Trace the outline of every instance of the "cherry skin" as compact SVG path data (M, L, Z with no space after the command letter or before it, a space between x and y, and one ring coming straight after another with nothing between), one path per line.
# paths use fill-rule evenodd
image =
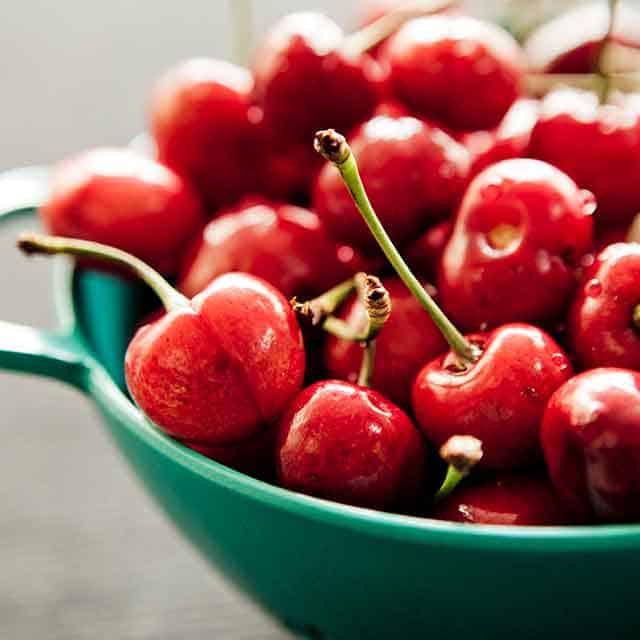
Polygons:
M546 163L528 159L512 159L495 164L478 175L469 186L458 213L452 235L444 251L438 283L443 306L455 322L468 330L493 327L508 321L542 322L553 319L563 311L576 285L574 271L582 255L590 250L592 243L592 213L595 208L592 195L578 188L574 182L559 170Z
M431 361L417 374L412 391L412 406L418 424L429 441L440 448L452 435L472 435L482 441L484 454L478 466L487 469L515 469L534 463L540 456L538 436L540 422L547 400L556 389L572 375L570 362L560 346L547 334L537 327L521 324L506 324L489 333L468 336L467 340L479 346L483 350L478 360L461 370L455 366L455 360L450 352Z
M640 192L636 187L640 179L640 111L633 105L634 96L617 96L616 102L600 105L597 96L593 93L571 89L559 89L548 94L542 102L539 119L532 131L529 151L531 156L549 162L566 173L582 187L592 191L599 205L595 220L597 227L603 229L618 225L629 224L640 208Z
M446 342L437 328L426 315L420 304L399 278L386 278L383 283L392 298L392 312L376 340L376 361L371 384L372 388L380 392L404 409L410 410L411 387L416 374L426 362L447 350ZM356 382L363 355L361 346L357 343L329 336L324 349L325 368L330 376ZM349 325L357 329L365 329L367 322L367 315L363 303L354 297L341 315Z
M583 373L571 379L556 391L549 401L541 428L541 440L549 473L560 495L576 514L582 517L615 522L636 522L640 520L640 374L629 370L614 368L596 368Z
M178 281L178 288L188 296L193 296L207 286L215 277L230 271L241 271L261 277L277 288L286 296L313 297L352 275L363 267L364 262L353 249L345 245L339 245L328 237L318 216L309 210L290 205L256 198L244 201L213 220L205 227L185 263Z
M268 33L256 53L253 66L255 80L254 101L263 109L265 125L274 132L276 139L309 145L315 131L326 126L341 127L347 130L366 119L372 112L380 98L382 75L377 63L367 55L350 54L341 49L344 38L342 30L330 18L318 13L305 12L290 14L282 18Z
M520 93L524 64L522 54L516 41L500 27L466 16L435 15L411 20L389 39L385 49L385 57L390 69L389 82L396 97L409 106L412 111L437 120L455 130L489 129L496 126Z
M326 380L314 384L302 391L293 402L280 422L276 450L277 472L280 483L286 488L316 496L358 506L388 510L401 510L414 508L421 495L424 481L426 450L420 434L405 413L379 393L367 388L336 380Z
M572 349L583 368L607 367L619 367L640 370L640 315L635 316L634 311L640 303L640 245L635 243L616 243L605 248L596 258L595 262L585 275L569 313L569 332Z
M190 180L196 188L211 212L222 206L234 203L239 197L258 188L257 178L260 173L255 165L258 159L255 149L259 133L251 120L250 95L253 85L251 74L245 69L223 61L201 58L186 61L165 73L155 87L150 103L150 128L156 143L159 160Z
M352 149L358 163L361 176L378 215L395 242L401 245L413 238L432 221L449 214L461 197L466 181L469 159L467 150L440 129L416 118L379 115L366 122L353 136ZM369 232L340 176L330 162L321 171L314 188L313 207L335 238L371 253L377 250L377 243Z
M464 485L456 490L435 507L428 517L437 519L470 524L526 526L562 525L570 523L572 519L560 502L551 483L544 475L536 473L504 473L469 485Z
M164 273L173 273L187 245L205 220L197 198L190 186L177 174L153 160L127 149L97 148L68 158L54 170L49 197L39 210L44 227L51 233L109 244L136 255Z
M276 420L301 387L304 374L305 357L301 334L294 314L285 298L275 288L264 281L248 274L230 273L217 278L189 302L170 310L159 320L138 330L126 351L125 374L131 395L147 416L165 432L180 440L209 445L226 445L236 443L254 435Z
M452 224L450 220L444 220L430 228L425 232L413 243L408 246L406 250L405 257L412 270L424 278L432 281L436 278L439 265L443 254L452 232Z

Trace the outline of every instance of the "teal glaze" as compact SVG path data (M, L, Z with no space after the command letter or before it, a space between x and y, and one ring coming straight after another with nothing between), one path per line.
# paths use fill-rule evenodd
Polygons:
M462 637L487 639L595 637L638 640L640 632L638 585L640 574L640 525L560 528L474 527L365 510L303 496L257 481L209 460L177 444L150 425L122 391L120 365L136 313L137 286L107 276L56 269L56 310L63 329L55 335L5 324L0 325L0 367L47 375L69 382L85 392L97 406L114 440L152 496L203 556L249 594L254 600L294 629L313 638L344 640L379 638L413 639Z

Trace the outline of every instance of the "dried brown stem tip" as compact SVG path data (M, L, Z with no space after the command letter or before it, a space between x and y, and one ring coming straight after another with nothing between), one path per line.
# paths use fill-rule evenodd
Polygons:
M482 446L482 442L478 439L472 436L464 435L457 435L449 438L440 449L439 453L441 458L448 464L461 474L467 475L471 470L481 459L483 455Z
M338 165L344 163L347 159L350 153L350 149L344 136L332 129L318 131L315 135L314 142L314 149L327 160Z
M360 298L364 303L371 326L370 333L377 334L389 317L392 310L392 304L390 295L378 277L362 273L358 273L355 277L356 286L357 286Z
M16 247L26 255L44 254L51 253L47 248L41 244L41 239L45 236L40 236L39 234L29 233L21 233L16 242Z

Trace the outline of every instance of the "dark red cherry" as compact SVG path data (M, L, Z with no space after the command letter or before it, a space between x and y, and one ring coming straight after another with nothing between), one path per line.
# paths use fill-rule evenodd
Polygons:
M405 258L407 262L414 271L421 276L432 281L435 280L443 252L450 237L452 232L452 223L448 219L433 226L421 235L420 235L416 241L408 246L405 252Z
M283 140L309 145L315 131L324 127L340 127L347 130L369 117L380 98L382 75L377 63L366 54L351 54L342 49L344 34L338 25L320 13L305 12L290 14L281 19L268 33L256 52L253 65L255 80L254 100L263 109L265 125Z
M456 130L490 129L496 126L520 93L524 64L523 55L516 41L500 27L466 16L437 15L410 20L389 40L384 51L384 57L390 68L389 82L395 95L415 112L437 120Z
M619 367L640 370L640 243L617 243L608 246L597 256L593 265L585 274L569 314L569 337L574 352L583 368L606 367Z
M469 524L531 526L570 524L572 519L560 502L551 483L543 474L533 473L507 473L484 479L473 484L461 486L436 506L428 516L437 519Z
M405 413L378 392L343 381L331 380L316 383L302 391L294 401L280 422L276 453L278 480L286 488L316 496L354 505L387 510L401 510L415 508L423 490L426 450L420 434Z
M435 325L426 315L421 305L398 278L386 278L383 283L392 299L392 312L376 340L376 361L371 386L388 397L394 402L406 410L410 409L411 388L416 374L426 362L447 350L446 342ZM362 347L357 343L329 336L325 345L324 358L326 370L330 376L353 382L357 380L363 355ZM364 330L367 325L367 313L361 301L354 297L341 315L352 328Z
M261 277L276 287L286 296L310 297L317 295L363 268L364 262L351 247L338 244L328 237L318 216L309 210L291 205L253 198L229 209L206 226L184 265L178 283L178 288L188 296L192 296L202 290L217 276L230 271L241 271Z
M549 473L560 495L578 516L587 518L594 517L602 521L640 522L640 373L617 368L598 368L583 373L571 379L556 391L548 403L541 429L541 440Z
M548 94L542 102L539 118L532 132L529 152L531 156L551 163L569 175L580 187L588 189L595 195L598 205L595 223L601 229L629 223L640 209L640 191L635 187L640 181L640 113L634 104L637 98L618 95L615 103L600 105L596 94L572 89L559 89Z
M567 355L548 334L534 326L521 324L507 324L489 333L468 336L467 340L477 345L482 351L478 359L460 369L454 356L450 352L431 361L418 373L412 391L412 404L417 422L429 441L440 447L453 435L472 435L482 441L484 454L479 466L490 469L514 469L533 463L540 457L539 440L539 425L548 399L555 390L573 374Z
M251 74L245 69L222 61L203 58L189 60L171 69L161 77L152 96L150 108L150 127L157 146L159 160L190 180L203 198L211 211L234 202L242 195L257 188L256 177L258 173L254 165L257 134L255 126L251 121L249 96L253 85Z
M465 185L469 159L466 149L437 127L413 117L395 117L379 115L366 122L352 137L352 149L359 166L361 177L378 215L394 241L402 245L414 237L432 221L450 213L460 198ZM315 185L313 196L313 207L335 238L369 252L377 251L377 243L368 230L339 174L331 163L327 163L322 170Z
M529 159L514 159L500 162L480 173L472 182L465 195L457 216L453 232L443 254L438 284L443 306L455 322L469 330L495 326L512 320L536 322L553 319L565 309L576 285L574 271L582 255L590 250L592 242L592 219L595 203L590 193L579 189L570 178L549 164Z

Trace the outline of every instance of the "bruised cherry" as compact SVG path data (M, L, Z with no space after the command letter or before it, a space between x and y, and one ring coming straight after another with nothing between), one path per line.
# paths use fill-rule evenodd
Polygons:
M608 246L597 256L593 265L587 272L579 288L569 314L569 335L572 349L583 368L607 367L619 367L640 370L640 244L619 242Z
M618 368L597 368L585 372L571 379L558 389L549 401L541 427L541 441L550 476L560 495L578 516L613 522L637 522L640 518L640 373Z
M469 161L466 149L437 127L417 118L405 116L378 115L365 123L353 136L353 152L358 162L363 181L367 186L372 203L394 241L402 245L414 237L431 222L449 214L457 204L465 187ZM360 216L347 189L331 164L327 163L322 170L315 185L313 195L313 207L335 238L369 252L377 251L377 245Z
M572 519L557 497L554 487L544 475L536 472L520 473L502 473L459 488L437 505L427 516L434 519L470 524L527 526L562 525L571 523Z
M574 271L581 257L592 248L592 214L596 206L592 194L581 189L563 172L546 163L528 159L512 159L492 165L474 179L466 192L459 210L451 237L443 254L438 282L442 303L455 322L469 330L493 327L508 321L542 322L554 319L564 310L576 285Z
M178 175L158 162L127 149L109 148L97 148L66 159L54 169L48 198L40 208L40 217L48 232L109 244L131 253L148 262L163 273L174 273L185 249L204 221L200 203L190 186Z
M200 293L190 300L171 287L159 274L131 255L96 243L30 234L22 237L18 244L26 253L68 254L106 261L130 270L152 288L168 312L157 320L139 329L128 346L125 361L125 376L130 393L143 412L164 432L182 441L210 445L231 445L257 434L275 421L301 387L304 375L305 357L301 334L294 313L281 293L262 279L244 273L229 273L216 278Z
M178 281L178 288L188 296L193 296L207 286L215 277L230 271L240 271L259 276L273 285L287 297L296 295L313 296L345 279L362 268L363 260L351 247L338 244L328 236L321 221L315 213L303 208L258 198L244 200L207 224L187 258Z
M205 58L198 58L186 61L171 69L160 78L151 97L150 110L150 129L155 140L159 160L190 180L205 202L211 213L220 207L234 203L240 196L259 188L259 156L256 152L258 131L250 116L257 111L250 106L250 95L253 85L251 74L245 69L227 62Z
M516 41L500 27L467 16L447 15L436 15L411 20L389 39L384 51L384 57L390 69L389 82L394 95L414 112L441 122L452 129L461 130L489 129L496 126L520 93L525 59Z
M280 422L276 452L278 480L286 488L335 501L366 507L387 510L410 510L416 507L423 491L426 452L424 443L418 431L404 412L380 394L368 388L337 380L324 380L304 389L292 403Z

